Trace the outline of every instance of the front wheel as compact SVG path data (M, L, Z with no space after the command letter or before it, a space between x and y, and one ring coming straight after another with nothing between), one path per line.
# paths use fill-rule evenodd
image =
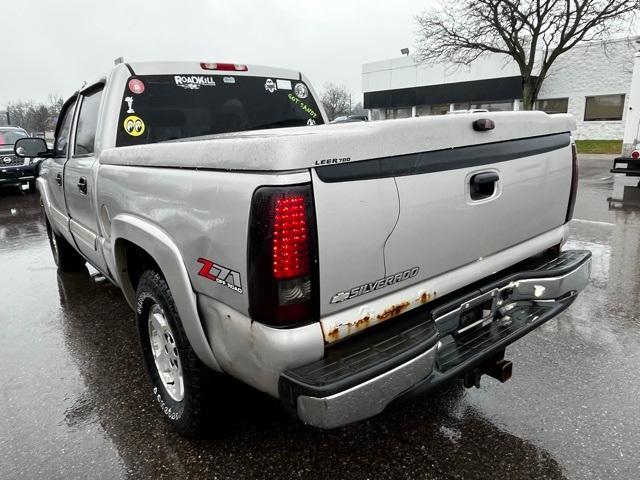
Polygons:
M147 270L141 275L136 294L136 312L138 330L145 367L152 385L153 393L166 419L173 428L183 434L191 436L201 436L205 431L211 418L211 412L216 410L214 398L211 390L214 373L200 361L191 347L181 322L169 288L163 276L154 270Z

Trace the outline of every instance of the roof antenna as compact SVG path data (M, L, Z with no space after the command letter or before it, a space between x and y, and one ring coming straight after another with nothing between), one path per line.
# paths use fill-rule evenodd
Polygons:
M124 63L124 59L121 55L120 57L117 57L114 61L114 65L118 65Z

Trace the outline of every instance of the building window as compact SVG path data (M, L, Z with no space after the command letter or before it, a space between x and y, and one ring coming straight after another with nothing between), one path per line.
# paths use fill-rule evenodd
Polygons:
M467 110L471 109L470 108L470 103L466 102L467 103L455 103L454 106L454 111Z
M472 103L470 106L471 109L485 109L489 111L513 111L514 107L514 101L495 101L493 102Z
M625 95L621 94L619 95L607 95L586 97L584 121L617 121L622 120Z
M405 107L403 108L388 108L381 110L381 119L391 119L408 118L412 116L412 107ZM376 119L374 114L372 119Z
M385 109L380 108L370 109L371 116L371 120L384 120L385 118Z
M421 105L416 107L416 115L417 117L426 116L430 115L430 106L428 105Z
M550 114L557 113L568 113L568 98L558 98L556 99L541 99L537 100L536 109Z
M450 111L450 104L436 104L434 105L422 105L416 107L416 115L418 116L441 115L443 115Z
M435 105L431 105L431 115L442 115L447 114L450 110L450 104L437 104Z
M411 106L406 108L390 108L386 109L386 118L391 119L408 118L412 116L412 110Z

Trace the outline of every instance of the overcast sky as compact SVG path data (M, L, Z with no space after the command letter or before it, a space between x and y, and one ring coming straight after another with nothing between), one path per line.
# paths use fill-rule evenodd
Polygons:
M9 102L21 99L45 100L50 92L67 97L86 80L90 81L106 73L116 57L123 56L126 61L163 60L225 61L277 66L302 70L319 90L327 81L347 85L354 94L354 101L361 98L361 63L399 56L401 47L413 46L416 27L413 16L428 6L434 0L396 0L388 2L349 0L294 1L290 0L68 0L19 0L2 4L2 53L0 77L0 109Z

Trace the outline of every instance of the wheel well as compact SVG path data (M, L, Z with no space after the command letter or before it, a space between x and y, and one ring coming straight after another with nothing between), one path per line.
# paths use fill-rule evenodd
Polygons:
M138 283L144 271L151 269L156 271L162 273L161 269L152 257L143 249L137 245L127 240L121 239L116 240L116 252L118 252L118 256L121 260L120 265L120 269L122 274L127 276L134 292L137 290Z

